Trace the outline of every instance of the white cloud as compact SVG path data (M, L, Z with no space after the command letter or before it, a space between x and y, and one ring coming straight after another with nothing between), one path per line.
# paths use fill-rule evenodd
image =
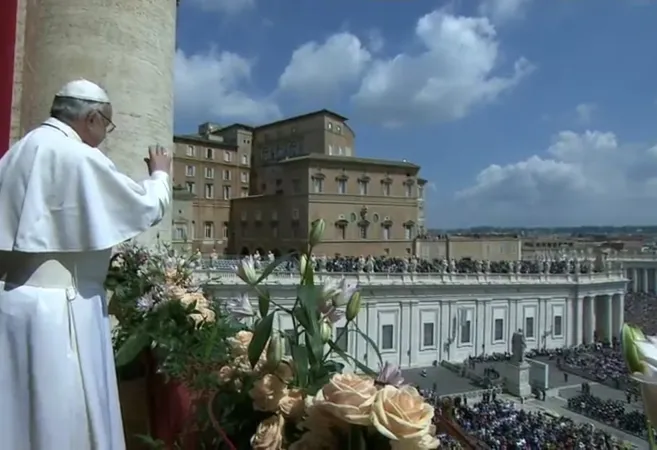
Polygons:
M280 90L284 92L290 92L300 95L327 95L335 93L338 88L358 81L371 58L371 54L364 46L360 39L351 33L343 32L330 36L324 43L312 42L305 43L294 51L290 61L279 79L278 85Z
M203 120L229 119L253 122L263 122L278 118L281 114L277 104L265 97L260 98L250 95L244 90L249 84L254 63L234 53L213 51L203 54L186 55L182 50L177 50L175 57L175 113Z
M370 119L392 126L396 126L411 122L440 122L463 118L476 107L493 102L503 93L512 90L533 70L533 66L522 57L516 60L510 73L498 76L497 70L501 62L499 43L494 25L485 17L476 18L452 15L444 10L437 10L420 18L414 30L423 50L418 54L402 53L388 59L378 59L372 62L366 71L358 92L352 97L356 107ZM326 67L345 64L343 55L336 55L335 59L325 62Z
M657 211L652 206L657 198L657 147L637 146L620 143L616 135L610 132L589 131L579 134L572 131L562 131L556 137L543 156L535 155L523 161L506 165L492 165L479 173L473 186L458 192L456 196L457 204L472 224L513 225L551 225L650 223L657 219Z
M478 9L479 14L490 18L495 23L501 24L522 17L527 7L531 0L482 0Z
M598 108L596 104L592 103L581 103L576 106L575 110L576 116L578 123L583 124L581 125L586 125L590 124Z
M206 11L215 11L227 14L236 14L251 9L255 8L255 0L191 0L195 5Z

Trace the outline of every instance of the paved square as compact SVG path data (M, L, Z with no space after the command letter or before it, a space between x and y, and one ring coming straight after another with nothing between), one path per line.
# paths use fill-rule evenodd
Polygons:
M470 380L460 376L441 366L435 367L431 366L423 369L422 368L402 370L406 382L414 385L418 385L421 389L433 389L435 382L437 395L450 395L483 389L472 384ZM428 376L422 377L422 370L426 370Z

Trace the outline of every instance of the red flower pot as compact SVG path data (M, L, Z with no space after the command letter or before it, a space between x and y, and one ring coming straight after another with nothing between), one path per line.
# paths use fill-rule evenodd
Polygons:
M150 420L150 430L152 438L163 442L168 450L173 450L177 442L183 450L195 450L197 439L195 428L194 394L182 383L172 380L166 381L164 377L156 372L156 367L152 356L148 355L146 359L147 371L146 378Z

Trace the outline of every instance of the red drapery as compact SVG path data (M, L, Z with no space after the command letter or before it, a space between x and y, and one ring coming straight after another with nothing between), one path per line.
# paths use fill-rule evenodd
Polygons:
M1 56L0 66L3 70L0 70L0 157L2 157L9 147L11 119L13 90L15 52L16 32L18 8L18 0L3 0L3 12L0 16L0 58Z

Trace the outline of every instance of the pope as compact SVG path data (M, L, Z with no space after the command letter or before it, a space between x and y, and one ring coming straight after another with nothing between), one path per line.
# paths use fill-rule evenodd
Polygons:
M112 247L145 231L162 220L171 200L171 158L163 148L151 148L146 159L150 177L140 183L119 172L113 163L97 148L113 129L111 100L102 88L88 80L75 80L65 85L55 96L49 118L14 145L0 160L0 280L5 279L4 287L0 287L0 450L125 450L104 284Z

